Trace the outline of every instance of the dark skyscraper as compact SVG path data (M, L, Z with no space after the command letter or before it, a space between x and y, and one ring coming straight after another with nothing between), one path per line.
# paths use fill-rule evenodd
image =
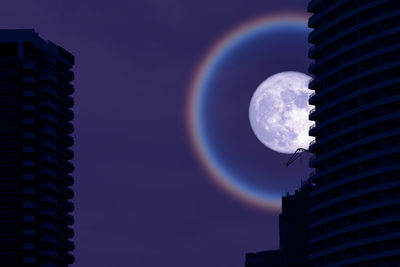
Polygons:
M75 234L70 227L74 220L70 213L75 209L71 201L73 194L71 187L74 181L70 174L74 169L70 161L73 157L73 152L70 148L73 144L72 136L73 126L70 122L74 116L70 108L75 104L71 96L75 89L70 82L75 78L71 69L74 63L74 57L63 48L40 38L34 30L0 30L0 183L0 266L20 266L24 265L45 266L66 266L74 262L74 257L70 254L75 245L69 240Z
M309 41L314 44L309 53L310 58L316 60L310 65L309 72L316 76L310 83L310 88L316 91L310 98L310 104L315 105L315 109L310 113L310 119L316 122L309 133L317 139L308 148L317 156L310 161L310 166L316 169L310 180L316 186L310 195L312 203L310 210L311 219L309 244L311 251L309 257L314 266L400 266L400 90L399 80L400 66L400 2L396 0L346 0L334 1L314 0L309 3L308 11L313 14L309 20L309 26L314 29L309 36Z
M282 266L305 267L310 265L307 259L308 253L307 249L308 235L308 228L309 218L308 214L309 202L308 195L310 188L310 184L304 183L300 190L296 190L294 194L290 195L289 192L286 196L282 197L282 211L279 217L280 248L282 256Z
M247 267L308 267L309 263L307 258L308 254L308 248L307 244L308 240L308 228L309 218L308 214L309 202L308 194L311 188L310 184L304 182L300 190L296 190L295 194L288 194L282 197L282 212L279 216L280 248L279 250L264 251L256 253L247 253L245 265Z
M256 253L246 253L245 259L246 257L245 267L282 267L282 255L280 250L272 250L270 251L264 251Z

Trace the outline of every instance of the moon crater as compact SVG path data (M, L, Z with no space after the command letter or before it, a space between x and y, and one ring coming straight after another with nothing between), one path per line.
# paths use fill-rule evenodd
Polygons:
M250 103L249 116L251 126L257 138L266 146L275 151L282 153L293 153L297 148L301 147L307 149L313 138L308 135L308 130L312 123L308 118L309 112L313 106L308 104L308 99L313 90L308 90L308 84L311 77L303 73L291 71L287 71L272 75L259 85L253 95Z

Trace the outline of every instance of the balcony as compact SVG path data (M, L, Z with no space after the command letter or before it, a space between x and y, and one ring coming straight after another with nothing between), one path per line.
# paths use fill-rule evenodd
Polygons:
M74 78L74 73L70 70L63 68L58 70L57 71L57 75L60 75L62 78L63 79L69 82L70 80L71 82Z
M61 132L62 133L55 131L57 130L47 127L43 127L45 128L40 129L40 134L43 135L47 135L54 139L58 140L60 142L64 145L68 147L72 146L74 144L74 140L73 137L72 137Z
M313 73L314 69L315 64L316 66L316 61L314 61L309 64L309 68L308 68L310 73Z
M60 226L62 225L58 226L58 228L57 232L61 234L63 236L67 238L72 238L74 236L74 232L72 228L64 226Z
M308 54L310 58L313 54L314 49L315 51L315 45L313 45L309 48L308 53Z
M74 86L72 84L68 83L60 83L57 85L57 89L60 88L62 92L63 92L68 95L69 95L73 94L75 90L74 91Z
M23 259L23 263L26 264L35 264L36 262L36 258L34 257L24 257Z
M393 12L384 14L356 25L334 36L322 44L318 45L317 49L309 48L309 57L313 57L318 51L320 51L333 44L347 35L353 34L360 30L369 26L375 23L379 23L380 21L388 19L388 18L398 16L398 11L396 10ZM389 28L384 30L373 35L364 36L356 42L353 42L353 46L358 46L363 39L365 41L370 40L375 40L384 35L390 32L394 33L398 32L398 28L390 29ZM346 49L350 48L346 46L339 50Z
M22 66L24 70L34 70L35 69L35 65L32 63L24 63L26 64L22 64L24 65Z
M53 183L46 181L48 182L43 182L40 184L40 188L43 189L51 190L53 191L57 191L57 186Z
M321 171L310 180L314 180L320 178L320 177L328 175L337 171L341 169L343 169L352 165L360 164L361 163L370 160L375 160L380 157L387 155L398 153L400 153L400 147L392 147L394 148L383 149L379 151L359 156L350 160L340 162L340 163L334 166L325 169ZM374 169L376 170L380 169L378 167ZM374 170L369 170L367 171L371 172Z
M25 209L32 209L36 208L36 203L35 203L31 201L26 201L24 202L23 203L22 208Z
M64 170L65 172L70 173L74 170L74 168L73 164L64 159L58 157L46 155L42 155L40 158L41 163L42 162L46 162L58 167Z
M25 76L24 78L23 76L22 82L25 84L34 84L35 82L35 78L32 76Z
M308 12L312 12L316 11L314 9L324 1L321 0L315 0L311 1L308 3L307 10Z
M65 118L65 120L69 121L73 119L74 117L74 115L72 111L62 106L57 105L54 101L46 100L44 102L43 100L40 104L41 107L51 109L56 113Z
M27 229L23 231L23 235L26 236L27 236L31 237L36 236L36 230L32 229Z
M34 179L34 175L30 174L23 174L22 179L24 181L33 181Z
M72 225L74 222L74 217L71 215L63 213L59 213L58 215L58 219L67 225Z
M23 249L26 250L35 250L35 244L33 243L24 243L23 245Z
M381 235L356 241L338 245L338 246L333 247L325 249L316 253L312 253L310 256L311 261L312 260L316 258L324 256L339 251L355 247L359 247L363 245L367 245L373 243L381 242L385 240L396 239L400 238L400 234L398 233L393 233L391 234ZM346 266L344 265L335 265L338 266Z
M40 80L43 81L48 81L54 84L57 84L58 81L56 77L54 76L56 75L50 74L44 74L40 75Z
M23 97L28 97L26 98L34 97L35 95L35 93L33 89L28 88L24 88L22 92Z
M22 217L22 221L25 223L31 223L35 222L35 218L36 217L27 215Z
M70 188L66 187L59 187L57 192L60 196L61 197L65 199L72 199L74 195L73 189L72 191Z

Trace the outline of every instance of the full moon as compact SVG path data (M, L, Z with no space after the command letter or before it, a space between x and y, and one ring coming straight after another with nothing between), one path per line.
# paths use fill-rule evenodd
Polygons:
M251 99L249 110L249 118L252 129L259 140L270 149L282 153L294 153L297 148L303 148L308 149L310 142L315 138L308 135L309 127L314 123L308 119L309 111L314 107L308 104L308 98L313 91L307 88L311 77L300 72L288 71L275 74L269 77L258 86Z

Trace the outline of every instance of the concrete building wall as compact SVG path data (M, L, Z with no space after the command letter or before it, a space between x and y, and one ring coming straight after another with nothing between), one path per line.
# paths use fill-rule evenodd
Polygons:
M75 156L71 148L73 141L71 135L74 129L71 123L74 115L71 109L74 104L71 94L75 91L71 81L75 78L71 69L74 63L74 57L61 47L42 39L32 30L0 30L0 230L0 266L66 266L75 262L71 251L75 248L70 239L75 234L71 228L74 220L70 213L75 209L71 201L74 194L71 188L74 180L70 173L74 170L70 160Z
M315 172L310 178L310 182L316 185L310 195L312 202L309 212L311 217L309 246L311 250L309 257L315 266L400 266L400 89L400 19L400 2L396 0L340 0L336 1L314 0L309 3L308 11L312 14L308 24L313 30L309 36L309 42L315 45L309 50L309 57L315 59L308 71L316 77L310 82L310 89L316 90L308 102L316 107L309 116L315 123L308 132L317 139L310 146L310 150L317 156L309 161Z

